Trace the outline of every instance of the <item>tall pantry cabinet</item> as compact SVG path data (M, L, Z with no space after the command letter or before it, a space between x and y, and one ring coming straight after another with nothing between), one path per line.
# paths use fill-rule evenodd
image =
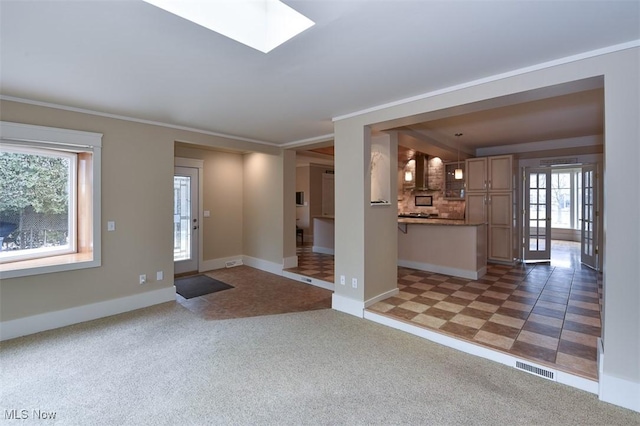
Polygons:
M492 261L512 263L514 259L514 212L513 203L515 186L514 182L513 155L498 156L466 159L466 206L465 217L468 222L487 222L488 259Z

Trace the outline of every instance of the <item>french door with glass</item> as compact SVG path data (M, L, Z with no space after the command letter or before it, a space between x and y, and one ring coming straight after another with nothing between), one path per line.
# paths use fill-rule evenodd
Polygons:
M597 269L598 228L597 213L597 196L596 165L589 165L582 168L582 209L581 250L581 263L594 269Z
M177 274L194 271L198 271L198 239L199 235L198 210L198 169L187 167L175 167L174 174L174 218L173 223L174 245L174 273Z
M525 182L524 235L524 257L525 261L550 261L551 257L551 168L525 168Z

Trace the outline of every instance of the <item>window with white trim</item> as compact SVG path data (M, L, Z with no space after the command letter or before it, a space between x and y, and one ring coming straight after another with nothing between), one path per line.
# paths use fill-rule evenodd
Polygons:
M77 191L76 170L77 154L10 144L1 144L0 149L0 215L0 262L4 263L8 262L76 252L76 195Z
M581 178L582 176L580 168L566 168L558 170L553 170L551 175L552 183L552 187L551 191L552 195L552 228L580 229L581 209L581 191L582 185Z
M97 266L100 264L100 166L101 134L4 122L0 122L0 279Z

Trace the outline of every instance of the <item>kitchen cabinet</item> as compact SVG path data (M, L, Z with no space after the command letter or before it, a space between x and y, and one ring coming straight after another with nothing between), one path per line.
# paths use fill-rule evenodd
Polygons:
M466 197L465 216L466 220L475 222L480 221L487 222L488 260L496 262L512 263L514 258L513 228L514 224L513 192L515 187L514 183L513 156L509 155L466 159Z
M466 192L482 192L487 190L487 158L478 158L468 159L465 161L466 175Z
M487 222L487 194L482 192L467 192L466 197L466 208L465 217L467 221L472 222Z
M464 200L464 179L455 179L455 171L459 166L463 171L463 176L464 174L465 162L444 163L443 172L444 189L443 194L445 199L458 200Z
M488 230L489 234L488 239L488 258L495 261L508 262L513 262L512 237L513 233L512 226L512 192L490 192L488 195L488 218L489 223Z
M475 158L466 160L466 192L499 191L511 191L513 188L513 172L512 165L513 161L511 155L504 155L500 156Z
M513 161L511 155L503 155L501 156L487 157L488 161L488 191L511 191L513 188L513 180L514 174L512 165Z

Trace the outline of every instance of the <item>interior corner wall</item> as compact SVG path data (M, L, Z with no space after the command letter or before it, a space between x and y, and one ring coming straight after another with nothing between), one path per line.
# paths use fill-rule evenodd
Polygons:
M283 241L283 248L282 259L293 259L296 255L296 202L295 198L296 186L296 155L295 151L289 150L284 150L282 154L283 168L283 182L281 191L283 191L282 200L283 198L283 234L281 237Z
M605 127L604 182L604 227L605 261L603 282L604 319L603 326L604 358L600 397L604 400L622 405L640 412L640 291L640 266L638 262L640 255L640 224L636 219L640 206L640 173L637 166L640 160L640 128L638 124L640 113L640 48L634 48L608 57L605 63Z
M332 306L337 309L361 316L364 305L365 249L364 204L370 202L370 192L365 186L365 179L369 160L366 156L369 151L368 143L370 136L370 130L365 128L361 125L354 125L347 121L338 121L334 125L335 174L335 276L338 283L338 277L344 275L346 280L346 285L335 284ZM351 284L354 277L360 284L357 288L353 288ZM335 300L341 300L340 305L348 305L344 308L338 307Z
M1 117L3 121L84 131L102 133L101 191L102 195L102 263L100 267L0 280L0 322L15 324L32 324L31 332L42 330L111 314L158 302L158 294L171 295L173 288L173 182L175 141L186 141L197 145L233 149L264 151L272 148L205 134L83 113L10 101L0 101ZM106 232L106 221L116 221L116 231ZM147 274L148 282L143 286L139 285L139 274ZM46 322L53 316L65 319L55 324ZM163 271L164 279L160 281L155 280L157 271ZM99 314L93 309L98 305L101 309Z
M362 215L362 193L365 188L363 180L362 152L363 128L374 125L378 128L393 127L394 121L402 119L404 124L423 121L425 114L453 107L586 79L604 77L605 84L604 227L605 260L604 271L604 357L600 379L600 399L635 410L640 411L640 332L640 288L638 284L640 277L640 223L632 217L640 208L640 174L637 165L640 161L640 129L637 122L640 111L640 94L639 81L640 47L632 47L621 51L588 57L505 77L392 106L381 108L359 115L340 119L335 121L336 175L336 274L363 274L362 252L364 236L362 226L354 229L350 225L364 219ZM362 297L356 291L344 290L337 284L336 293ZM630 188L627 192L620 188Z
M173 256L172 225L174 141L175 132L160 127L15 102L2 101L0 106L3 121L103 133L101 174L102 218L104 222L115 221L117 230L106 233L106 226L102 226L102 267L8 279L0 281L0 319L4 322L130 296L134 296L173 286ZM144 286L139 285L139 274L145 274L150 278ZM157 271L164 271L164 281L155 281Z
M210 212L210 217L204 217L201 226L203 242L203 254L202 258L204 262L238 256L243 254L243 226L242 222L243 202L243 155L239 153L224 152L208 149L204 149L194 146L188 147L181 145L175 147L175 156L203 160L203 202L199 210Z
M284 233L284 213L283 209L284 197L283 185L284 177L284 163L282 154L249 153L243 156L243 243L244 255L254 259L269 263L272 268L282 265L284 249L283 237ZM291 203L295 206L295 197ZM295 230L293 235L295 239Z
M398 254L397 217L398 213L396 188L398 176L396 172L396 167L398 155L398 143L397 133L384 134L376 138L377 142L389 146L386 163L389 167L387 172L383 174L381 184L389 186L392 190L389 205L380 205L365 203L365 240L364 245L367 251L365 258L364 302L368 301L397 289L397 264ZM373 173L369 173L371 180Z

